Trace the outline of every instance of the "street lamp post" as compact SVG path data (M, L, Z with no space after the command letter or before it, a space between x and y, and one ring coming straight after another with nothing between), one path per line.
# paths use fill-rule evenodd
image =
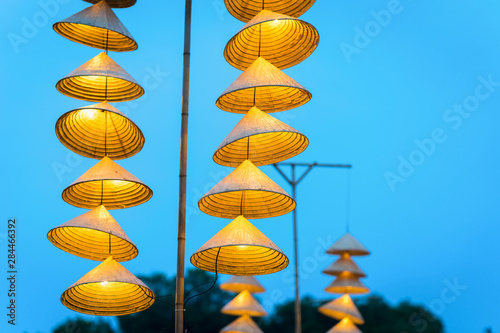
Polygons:
M344 168L351 168L353 165L341 164L320 164L315 162L313 163L298 163L282 162L273 164L275 168L280 174L292 187L292 196L295 201L296 199L296 187L314 167ZM298 250L297 220L297 208L293 212L293 226L294 244L295 286L295 333L301 333L302 329L301 304L299 288ZM296 178L295 170L297 166L307 167L300 177ZM291 166L291 178L287 177L287 176L280 166Z

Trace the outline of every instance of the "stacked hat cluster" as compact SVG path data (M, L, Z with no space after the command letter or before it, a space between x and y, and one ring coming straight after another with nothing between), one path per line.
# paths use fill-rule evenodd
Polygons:
M212 216L234 220L224 228L192 255L191 263L200 269L227 274L248 276L274 273L287 267L288 259L282 251L253 225L247 220L276 217L288 213L295 209L296 203L287 193L256 167L276 163L295 156L305 150L309 141L303 134L268 114L294 108L303 105L311 99L311 93L282 71L303 61L316 49L319 39L318 33L313 26L297 18L313 4L315 0L225 0L226 6L231 15L247 23L227 44L224 51L224 56L228 63L243 72L222 94L216 101L216 106L225 111L245 115L223 141L213 155L213 160L220 165L237 168L201 198L198 204L201 211Z
M221 311L224 314L235 316L239 317L220 331L222 333L263 333L259 326L253 321L251 317L263 317L268 315L264 309L255 298L253 294L265 292L265 288L252 276L232 276L229 280L221 284L220 287L222 290L239 294L226 305L225 305Z
M356 307L350 296L355 295L366 294L371 291L359 280L367 276L362 269L353 261L352 256L365 256L371 253L358 241L351 234L347 233L335 243L327 250L327 254L340 255L339 259L322 271L326 274L337 277L324 291L335 294L344 294L341 297L321 306L319 310L322 314L341 321L327 332L329 333L362 333L356 325L364 324L364 319Z
M134 100L144 94L143 88L122 68L108 56L108 51L123 52L136 50L138 45L111 9L129 7L135 4L136 0L85 0L95 4L62 21L55 23L53 27L56 32L72 41L106 51L95 57L73 71L57 83L56 87L59 92L72 98L98 103L72 110L62 115L56 123L56 134L62 145L80 155L100 161L65 189L62 194L63 200L72 205L89 211L49 231L46 237L57 247L71 254L84 258L103 262L64 291L60 300L65 306L75 311L88 314L105 316L130 314L147 309L154 303L155 296L152 290L119 263L133 259L138 255L138 249L107 210L128 208L144 203L152 197L152 190L137 178L113 161L130 157L136 154L142 149L145 140L142 132L134 122L109 103Z

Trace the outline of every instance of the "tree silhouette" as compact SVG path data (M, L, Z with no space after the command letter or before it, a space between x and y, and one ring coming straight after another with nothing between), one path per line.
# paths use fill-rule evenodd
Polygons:
M443 333L444 329L440 320L427 310L421 306L411 304L407 301L402 302L396 306L392 306L385 302L382 297L375 295L354 300L365 320L365 324L359 327L365 333ZM186 273L186 300L205 291L211 289L207 293L191 299L186 303L185 326L189 333L217 333L225 326L237 318L220 314L220 309L235 296L219 290L218 283L214 284L214 275L200 270L192 269ZM160 272L149 276L139 276L156 294L157 300L153 306L146 310L135 314L116 317L120 328L119 333L135 333L139 332L158 333L174 333L174 326L175 278L168 278ZM265 333L289 333L294 331L294 301L288 301L276 306L273 313L268 317L263 319L255 318ZM317 301L309 296L302 298L302 331L308 333L321 333L326 332L338 322L319 313L317 309L323 302ZM100 320L93 322L80 319L75 319L62 324L53 330L54 333L115 333L107 322Z
M119 324L122 333L152 332L161 332L165 333L174 332L174 321L175 313L174 309L175 295L175 278L168 279L162 274L155 274L151 276L139 276L140 279L154 291L158 299L153 306L146 310L135 314L117 317ZM191 298L186 305L185 318L185 328L187 328L189 333L218 333L220 329L230 322L231 318L220 313L220 309L231 300L231 295L218 289L218 281L209 292L199 297ZM193 269L187 272L185 281L186 301L191 297L209 289L213 285L214 275L201 270Z
M87 320L80 318L71 319L61 324L53 329L53 333L114 333L114 332L110 325L106 322L101 319L93 321Z

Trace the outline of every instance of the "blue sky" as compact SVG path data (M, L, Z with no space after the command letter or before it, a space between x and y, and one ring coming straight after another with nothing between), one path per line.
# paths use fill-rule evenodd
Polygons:
M500 293L494 281L500 270L494 259L499 252L499 148L500 70L500 3L492 0L477 1L377 0L367 3L320 0L301 18L315 26L320 34L320 46L305 62L284 71L314 94L312 100L304 106L274 115L308 136L311 145L294 162L351 163L351 232L372 251L372 255L357 261L368 274L366 284L393 304L405 298L433 309L446 324L446 332L481 332L487 325L500 330L497 302ZM89 6L83 1L45 0L2 3L1 45L3 162L2 221L0 240L3 253L2 276L6 275L6 221L12 217L18 222L18 325L13 329L2 314L1 332L46 332L66 318L77 316L58 301L62 291L99 263L69 255L53 246L45 237L48 230L86 211L66 204L61 198L62 190L98 161L73 155L56 138L53 125L63 112L92 103L67 98L55 90L55 82L100 52L62 38L53 31L50 25ZM146 136L145 147L138 155L118 163L154 189L154 197L144 205L111 213L138 246L140 256L124 265L136 275L161 271L173 276L175 268L184 3L180 1L139 0L135 7L115 11L140 45L138 51L109 55L147 88L145 96L132 102L114 104L138 124ZM214 164L211 154L242 116L218 110L215 100L240 73L225 62L222 52L226 42L244 25L225 10L222 0L194 1L189 135L187 257L230 221L209 217L198 210L195 202L231 169ZM348 170L314 169L298 187L298 208L302 295L310 294L321 300L331 297L322 290L332 279L320 271L336 258L322 254L345 231ZM257 221L253 223L292 258L292 215ZM269 291L262 299L266 307L293 297L292 265L283 272L259 278ZM291 190L271 166L260 168L287 191ZM7 280L0 277L0 308L7 306ZM390 19L380 14L381 10L392 12Z

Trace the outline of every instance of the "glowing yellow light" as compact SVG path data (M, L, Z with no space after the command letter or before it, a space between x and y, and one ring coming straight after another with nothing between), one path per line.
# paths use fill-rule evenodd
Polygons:
M239 250L243 251L248 249L249 246L246 246L241 245L237 246L238 249Z
M100 283L101 285L102 286L106 286L108 283L108 281L104 281Z
M94 109L85 109L81 110L85 118L90 119L88 120L93 120L97 118L98 114L98 110Z

